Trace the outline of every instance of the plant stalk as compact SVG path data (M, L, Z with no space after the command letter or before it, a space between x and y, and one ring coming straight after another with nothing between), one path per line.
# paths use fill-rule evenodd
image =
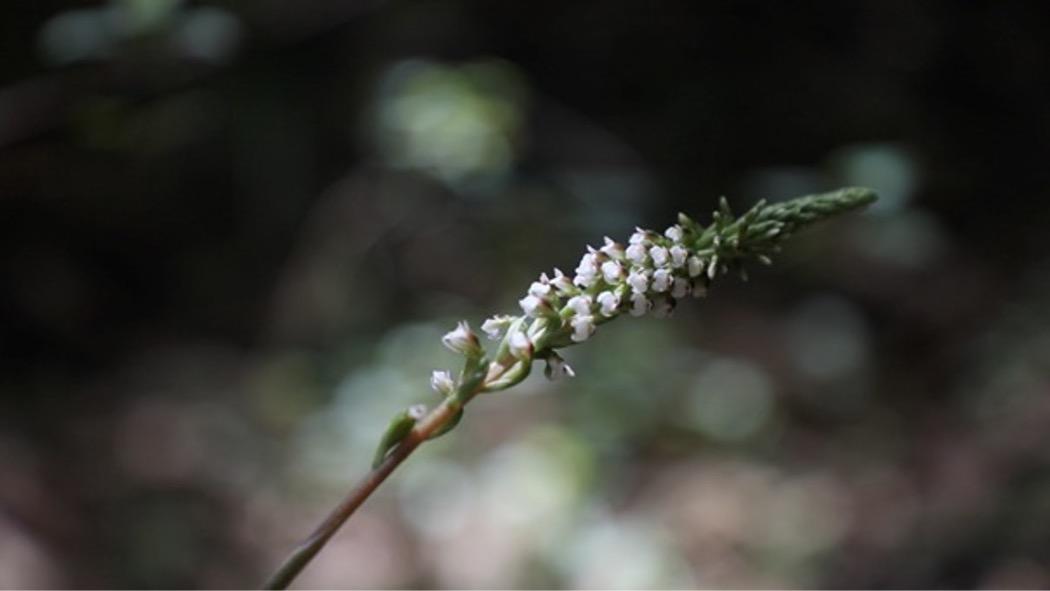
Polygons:
M382 463L366 475L329 514L321 524L297 547L293 550L280 566L264 583L263 589L286 589L348 519L416 448L428 439L451 419L457 413L459 404L448 398L418 421L410 433L393 449Z

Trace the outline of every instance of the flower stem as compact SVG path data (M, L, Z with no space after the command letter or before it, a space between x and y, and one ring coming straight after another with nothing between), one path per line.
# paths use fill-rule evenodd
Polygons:
M381 464L366 475L330 513L320 525L297 547L293 550L280 566L264 583L263 589L286 589L339 529L387 478L417 447L428 439L450 420L460 410L460 403L447 399L419 421L408 435L395 447Z

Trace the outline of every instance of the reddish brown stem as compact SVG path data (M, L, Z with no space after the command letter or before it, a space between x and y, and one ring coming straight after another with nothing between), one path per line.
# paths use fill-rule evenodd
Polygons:
M446 400L418 422L410 433L395 447L381 464L366 475L330 513L325 519L285 560L264 584L263 589L286 589L298 575L318 553L338 530L387 478L417 447L428 439L451 419L461 405L450 400Z

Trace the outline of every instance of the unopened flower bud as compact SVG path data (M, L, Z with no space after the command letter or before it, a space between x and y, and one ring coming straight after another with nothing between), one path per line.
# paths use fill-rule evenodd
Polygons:
M681 241L683 237L683 231L681 227L677 225L673 225L665 231L665 236L669 239L676 243Z

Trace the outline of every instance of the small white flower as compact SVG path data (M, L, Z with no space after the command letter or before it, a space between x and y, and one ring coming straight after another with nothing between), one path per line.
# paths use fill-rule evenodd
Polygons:
M707 272L708 278L712 280L716 277L718 270L718 256L716 253L708 265Z
M594 252L588 252L587 254L583 255L576 269L576 273L579 275L596 275L598 272L598 264L597 257ZM588 245L588 249L592 249Z
M649 249L649 254L653 261L654 265L659 267L667 265L669 258L669 254L668 249L662 246L654 246Z
M672 298L662 297L655 300L653 304L653 313L656 318L667 318L671 316L675 306L675 302Z
M647 270L642 269L633 269L627 278L627 282L634 293L643 293L647 291L649 279Z
M651 305L649 299L642 293L634 293L631 297L631 301L632 305L630 310L631 316L643 316L650 309Z
M696 256L690 256L687 261L687 266L689 277L696 277L702 274L704 269L704 261Z
M642 265L647 261L648 253L646 246L640 243L635 243L627 247L625 254L628 260L635 264Z
M658 269L653 274L651 289L655 292L665 292L670 288L673 278L670 270L666 269Z
M568 300L567 305L578 315L590 315L593 303L590 295L582 294L573 297Z
M532 318L537 318L550 313L552 309L549 303L544 299L533 295L529 295L519 301L519 304L526 315Z
M601 272L606 283L612 284L620 280L623 275L623 269L620 263L616 261L611 260L604 262L601 266Z
M578 315L573 317L571 324L574 332L571 336L572 341L579 343L587 340L595 332L596 328L594 322L594 317L590 315Z
M442 343L448 348L454 352L462 354L466 356L471 357L481 354L480 344L476 336L465 321L460 321L455 329L442 337Z
M441 370L434 370L432 374L430 382L431 387L434 391L443 396L448 396L455 390L455 384L449 371Z
M558 354L552 353L547 359L547 365L545 369L545 374L547 378L553 381L565 377L575 377L575 372Z
M677 268L681 268L686 264L686 260L689 253L687 249L680 245L674 245L670 250L670 252L672 267Z
M616 315L621 299L619 295L611 291L602 291L597 297L597 301L600 306L600 311L604 316L609 317Z
M560 269L556 268L554 270L554 277L550 280L550 284L554 287L558 295L563 296L573 291L574 291L572 282Z
M640 244L644 245L651 240L651 234L650 232L639 227L636 227L635 231L629 239L629 244Z
M484 321L481 327L490 340L498 340L503 332L513 320L512 316L498 315L489 318Z
M528 293L533 296L539 298L543 298L549 295L552 290L551 285L546 282L539 281L531 283Z
M592 286L597 280L599 269L597 258L594 252L589 252L583 256L576 270L576 276L573 282L577 285L584 288Z
M599 250L607 256L613 259L621 259L624 255L624 247L607 236L604 239L604 245Z
M591 287L596 283L598 278L596 274L579 274L574 277L573 284L583 289Z
M533 351L533 344L525 333L521 331L517 331L512 334L508 340L508 345L510 353L515 357L522 360L526 360L531 358Z
M674 225L665 230L665 236L669 239L676 243L681 241L683 237L683 232L682 228L678 225Z

